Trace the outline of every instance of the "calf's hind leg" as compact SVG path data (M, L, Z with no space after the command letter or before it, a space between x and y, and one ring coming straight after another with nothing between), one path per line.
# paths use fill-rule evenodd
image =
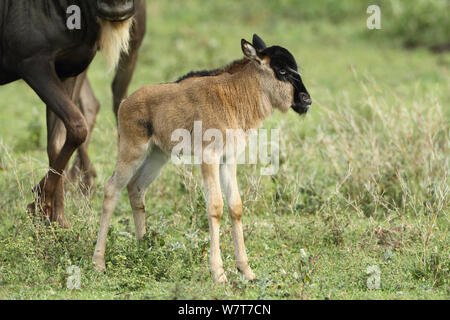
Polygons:
M110 179L105 183L104 192L103 208L98 236L96 246L93 257L93 261L95 265L95 269L99 271L105 270L105 255L107 235L109 230L111 218L122 189L127 185L136 172L143 159L148 147L148 142L144 143L138 144L131 139L125 139L125 137L121 137L119 147L119 153L118 160L115 171Z
M170 157L162 151L159 147L153 145L152 149L139 169L127 186L130 203L132 209L135 226L136 239L141 240L146 233L145 224L146 220L145 215L145 206L144 201L146 190L151 183L158 177L163 167Z

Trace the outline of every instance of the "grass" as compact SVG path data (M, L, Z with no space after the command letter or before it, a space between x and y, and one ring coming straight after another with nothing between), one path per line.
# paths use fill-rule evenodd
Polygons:
M225 212L221 227L222 255L229 282L219 286L213 285L208 268L208 226L198 167L168 165L159 179L149 189L146 200L148 236L136 245L130 208L125 192L117 206L107 244L107 274L94 273L91 263L101 208L103 185L114 169L117 137L110 93L111 74L107 74L104 59L97 57L88 75L102 106L89 150L98 175L96 189L91 198L84 197L75 186L69 186L66 195L66 213L72 227L69 231L46 227L25 213L26 204L32 201L31 189L47 171L44 106L23 82L1 87L0 117L0 299L325 299L449 299L449 204L449 54L434 55L423 49L405 51L394 41L367 36L365 10L337 24L323 19L299 19L292 12L302 9L294 5L291 10L264 7L264 1L246 4L237 1L204 3L197 0L182 1L149 1L148 33L142 48L131 91L145 84L172 81L191 70L217 67L241 56L240 39L258 33L270 44L284 45L293 53L300 65L304 81L315 103L306 117L300 118L293 111L285 115L277 113L263 125L268 128L281 128L281 169L276 176L259 176L259 166L240 166L239 181L244 207L244 232L251 265L261 282L249 283L242 279L234 265L230 220ZM67 289L68 269L72 264L81 268L81 289ZM379 266L382 286L377 290L368 289L369 266Z

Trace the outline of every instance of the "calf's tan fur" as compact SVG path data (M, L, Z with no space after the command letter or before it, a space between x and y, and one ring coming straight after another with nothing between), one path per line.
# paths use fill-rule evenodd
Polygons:
M289 83L278 80L270 66L270 59L266 57L261 58L254 47L243 39L242 46L245 58L207 76L193 76L176 83L145 86L133 94L121 104L118 115L119 129L119 153L116 167L113 176L105 183L103 209L97 243L93 258L97 270L105 270L105 254L106 240L112 214L122 189L127 186L134 219L137 239L141 239L145 233L145 214L144 197L146 189L158 176L162 168L169 158L172 150L178 141L171 141L172 131L181 128L192 131L195 121L202 121L202 131L213 128L221 131L224 138L226 129L246 129L256 128L276 109L286 112L293 104L294 87ZM243 237L242 220L242 204L236 178L236 162L221 164L219 160L226 155L224 150L213 149L210 156L218 161L213 164L201 163L201 170L203 179L210 233L210 269L215 281L219 283L226 281L219 246L219 225L223 211L222 191L224 192L232 222L232 235L237 266L247 280L253 280L255 275L249 265Z

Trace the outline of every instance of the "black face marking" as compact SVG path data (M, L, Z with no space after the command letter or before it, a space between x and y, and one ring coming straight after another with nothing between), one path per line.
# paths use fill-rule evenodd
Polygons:
M274 72L277 78L282 81L289 81L288 74L287 70L291 69L297 72L297 64L294 58L290 52L284 48L279 46L274 46L267 48L260 53L263 56L268 56L270 59L270 65Z
M141 119L137 121L137 123L138 125L144 127L147 131L147 136L150 138L153 134L153 128L152 124L149 121Z
M294 88L294 99L292 107L295 111L301 114L306 112L311 104L310 96L302 81L300 74L298 72L297 64L292 54L285 48L278 46L274 46L267 48L260 52L261 56L266 56L270 58L270 66L278 80L291 83Z

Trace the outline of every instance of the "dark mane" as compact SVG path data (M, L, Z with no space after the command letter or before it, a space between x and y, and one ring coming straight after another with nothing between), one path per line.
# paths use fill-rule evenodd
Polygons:
M192 71L188 73L182 77L178 79L175 83L178 83L183 81L189 78L198 77L216 76L225 73L233 74L233 73L237 72L242 69L242 67L246 65L250 60L246 58L236 60L229 64L220 68L209 70Z

